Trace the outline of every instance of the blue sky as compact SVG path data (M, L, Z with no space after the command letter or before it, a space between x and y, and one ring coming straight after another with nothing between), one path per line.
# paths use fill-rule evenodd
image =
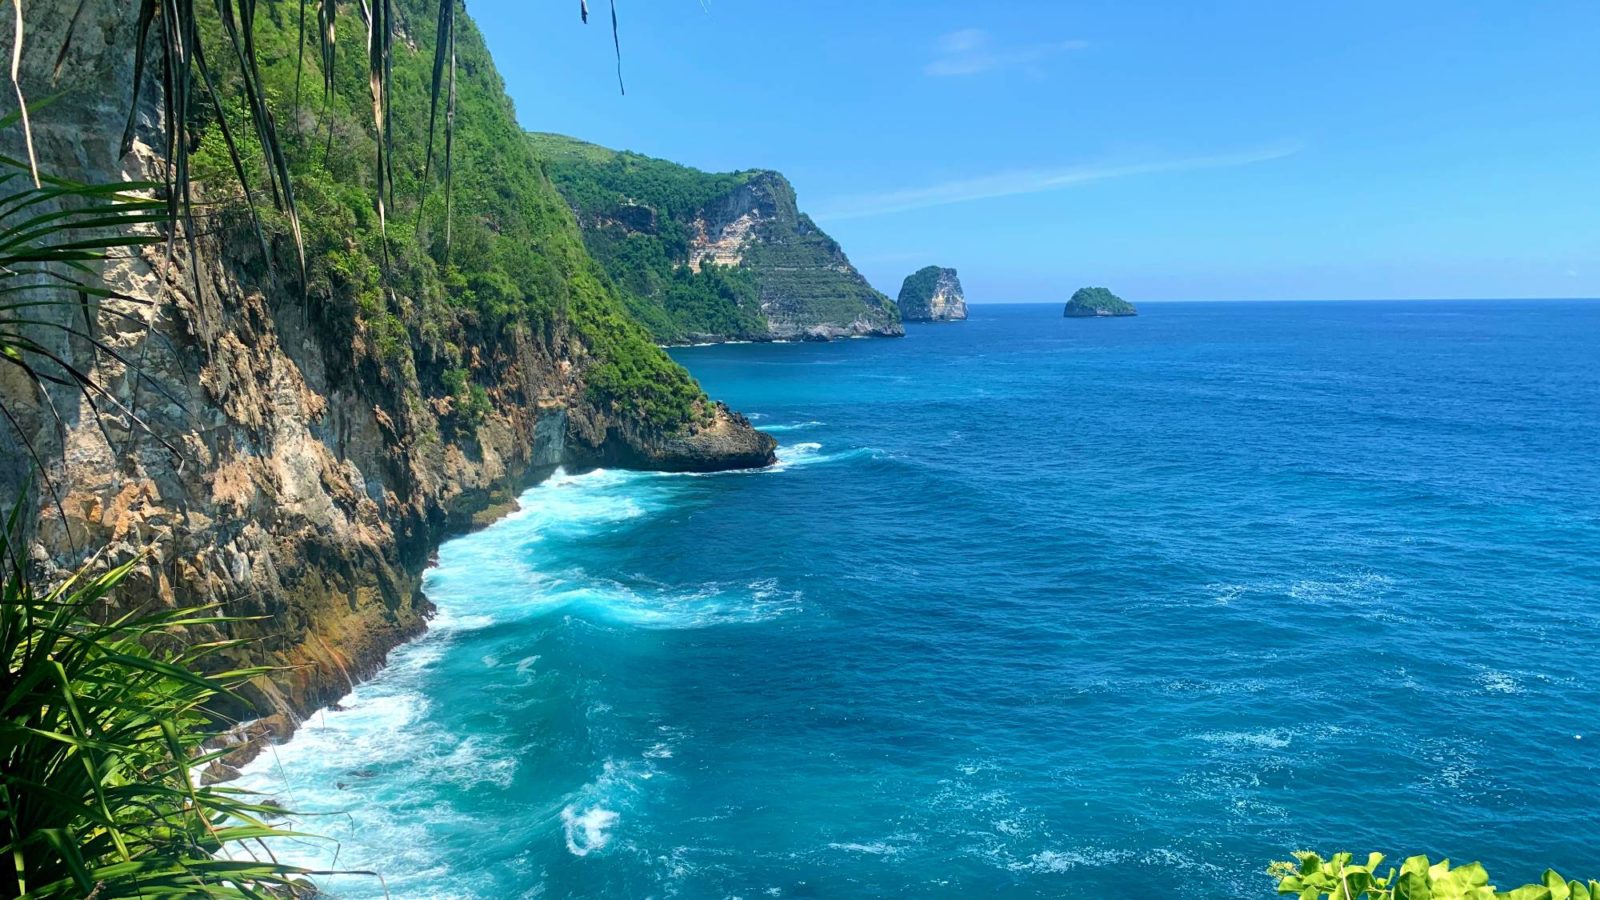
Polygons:
M925 264L955 265L975 302L1060 300L1084 284L1105 284L1130 299L1600 297L1600 2L1130 2L833 2L822 0L618 0L626 96L618 95L605 0L592 0L591 24L579 26L575 1L475 0L468 7L486 34L523 124L714 170L774 168L790 176L802 203L876 286L893 295L905 274Z

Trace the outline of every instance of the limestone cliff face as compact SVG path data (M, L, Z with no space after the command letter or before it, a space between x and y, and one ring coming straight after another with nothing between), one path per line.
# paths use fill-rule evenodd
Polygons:
M961 285L955 269L928 266L907 277L902 286L897 302L905 321L938 322L965 320L968 314Z
M281 666L278 674L253 686L258 706L298 716L334 699L383 661L388 648L423 629L429 609L418 580L439 541L561 464L709 470L771 463L774 441L720 405L709 405L693 426L663 434L625 410L592 399L585 378L595 358L576 328L559 318L542 331L465 328L459 335L489 399L489 412L471 426L453 410L451 398L422 388L433 375L425 358L414 367L384 364L315 302L270 273L252 238L226 230L202 239L199 265L169 268L159 245L108 266L105 280L131 300L105 302L90 327L139 372L55 329L38 333L64 358L85 369L149 425L149 434L111 415L103 428L81 395L59 387L40 397L7 366L0 373L0 391L19 416L22 434L45 462L45 479L30 475L29 454L14 430L0 427L0 502L28 504L33 560L45 577L61 574L98 549L102 564L144 554L136 575L117 593L117 606L215 603L228 616L258 617L233 632L255 641L234 653L235 661ZM50 74L79 0L40 0L29 4L24 86L34 98L64 91L64 97L34 117L36 145L45 172L97 182L148 178L159 172L159 105L147 87L134 152L122 157L117 143L130 100L137 8L116 0L88 0L75 19L74 46L56 75Z
M849 336L904 336L898 309L868 283L845 256L845 250L797 207L794 187L775 171L756 171L744 188L722 200L722 215L739 210L755 222L744 237L742 263L755 274L766 322L775 340L832 340Z
M825 340L854 336L896 336L904 334L895 308L854 269L840 246L799 209L793 187L779 172L756 171L744 184L703 207L696 217L694 235L689 246L689 264L696 272L707 258L721 265L745 266L754 276L758 286L760 310L772 340Z
M829 340L843 337L904 335L899 309L853 267L840 246L799 209L794 188L781 173L765 170L714 174L632 153L614 151L558 135L531 134L529 140L578 217L587 246L629 298L634 313L664 344L730 340Z

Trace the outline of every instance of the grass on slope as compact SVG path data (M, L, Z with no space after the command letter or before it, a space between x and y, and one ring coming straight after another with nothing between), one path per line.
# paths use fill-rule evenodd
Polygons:
M269 4L258 15L255 36L264 84L288 155L305 234L309 294L318 304L325 333L349 345L354 359L376 365L404 394L455 395L463 417L480 408L484 373L473 370L469 345L494 343L517 331L551 342L570 327L593 357L586 380L593 399L623 411L634 410L655 428L674 429L693 417L705 397L691 377L659 349L632 317L586 249L569 209L534 159L481 35L463 12L457 14L457 99L449 247L445 240L446 193L438 173L444 130L442 110L435 137L435 170L424 209L419 209L429 117L433 33L431 6L424 0L399 0L397 5L409 30L394 40L391 97L394 177L384 245L374 201L376 142L370 93L359 42L366 29L349 5L341 5L337 33L347 41L334 67L335 96L324 105L315 39L308 35L302 76L297 5ZM211 184L213 198L233 192L233 173L218 129L210 130L195 157L195 176ZM223 92L236 136L247 135L239 84L223 84ZM252 179L262 197L266 186L254 148ZM204 24L222 47L220 25L212 15ZM242 204L235 201L233 217L242 221ZM281 234L285 223L268 221Z
M691 224L702 208L747 183L754 172L710 173L630 152L612 150L559 135L535 133L528 136L529 145L583 221L586 244L620 288L631 313L660 341L677 342L703 335L750 337L766 333L756 281L751 272L739 267L702 266L698 273L686 266L693 234Z

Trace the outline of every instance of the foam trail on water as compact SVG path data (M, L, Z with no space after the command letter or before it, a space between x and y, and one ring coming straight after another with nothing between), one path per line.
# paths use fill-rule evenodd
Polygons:
M808 429L825 425L826 423L814 420L795 423L763 426L759 429L771 433L786 433Z
M823 445L818 442L799 442L791 445L780 446L775 453L779 461L766 471L785 471L801 467L849 461L866 458L876 459L883 455L876 448L860 447L835 453L825 454L821 452Z
M474 817L452 804L435 801L441 784L464 796L505 791L540 767L521 758L530 751L505 730L458 726L464 710L437 705L462 678L483 679L470 712L510 709L520 716L545 706L570 708L587 683L541 669L540 636L560 636L568 621L581 620L621 629L674 630L757 623L801 609L802 596L767 578L664 585L622 572L593 571L594 558L584 552L598 535L636 527L679 503L688 484L643 473L600 469L578 475L561 470L520 496L518 509L482 531L451 540L440 548L436 565L423 574L424 591L438 609L427 634L391 653L390 664L329 709L310 716L290 743L272 748L244 768L240 786L272 796L307 819L296 826L333 839L325 842L287 841L273 844L281 859L309 868L381 870L394 896L449 896L440 874L454 871L460 851L435 835L471 832ZM601 771L580 788L545 798L547 805L511 825L529 846L552 840L575 857L602 854L621 830L658 767L673 759L673 741L654 734L649 742L608 756ZM320 879L341 898L383 897L382 884L351 876Z

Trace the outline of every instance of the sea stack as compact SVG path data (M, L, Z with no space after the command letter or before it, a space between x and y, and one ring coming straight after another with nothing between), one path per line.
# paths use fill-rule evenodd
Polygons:
M904 322L940 322L966 320L967 312L963 291L955 269L935 266L927 266L904 279L897 301Z
M1076 291L1065 306L1064 317L1103 317L1134 316L1138 314L1135 307L1103 287L1085 287Z

